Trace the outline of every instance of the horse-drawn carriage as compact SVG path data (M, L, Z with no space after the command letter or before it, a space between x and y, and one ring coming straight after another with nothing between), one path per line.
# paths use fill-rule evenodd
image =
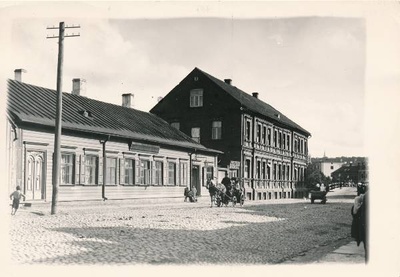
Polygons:
M230 202L231 204L232 202L232 206L236 206L236 204L240 204L240 206L243 206L244 202L244 193L242 190L234 188L229 189L231 190L225 192L218 190L215 197L215 204L219 207L223 205L228 206Z
M232 185L231 185L227 187L220 183L216 185L210 191L210 187L209 189L212 200L216 206L220 207L224 205L227 206L232 202L232 206L237 206L235 205L239 203L241 207L244 203L244 189L235 179L232 183Z

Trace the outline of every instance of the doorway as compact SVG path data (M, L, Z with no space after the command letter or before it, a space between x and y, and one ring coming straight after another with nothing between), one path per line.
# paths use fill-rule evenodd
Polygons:
M44 152L32 151L27 151L26 161L25 176L26 176L25 189L24 193L26 197L26 200L44 200L44 171L45 167Z
M196 165L194 165L192 166L191 179L192 183L192 187L195 187L197 191L197 196L201 195L200 194L200 167Z

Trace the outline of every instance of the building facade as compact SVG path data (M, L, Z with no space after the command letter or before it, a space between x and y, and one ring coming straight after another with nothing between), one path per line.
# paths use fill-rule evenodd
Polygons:
M183 197L184 187L197 187L198 195L208 193L204 187L207 177L212 177L217 170L217 155L222 152L206 148L155 115L136 110L126 106L132 96L128 94L123 95L124 106L115 105L84 97L75 89L73 93L63 93L63 101L61 147L61 167L58 197L59 201L109 199L172 197ZM29 201L51 201L53 183L52 185L56 96L56 91L13 80L8 81L7 130L8 188L11 192L18 184Z
M217 149L224 153L218 156L218 180L220 182L226 171L232 177L239 177L245 186L247 198L255 200L303 197L306 192L304 184L308 153L308 140L310 133L268 104L258 99L258 93L248 94L233 86L230 79L220 80L197 68L196 68L186 77L155 106L150 112L155 114L208 148Z

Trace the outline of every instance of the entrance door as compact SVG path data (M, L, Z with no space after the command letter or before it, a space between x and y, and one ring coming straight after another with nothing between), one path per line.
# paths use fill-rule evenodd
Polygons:
M196 187L197 191L197 195L200 195L200 170L199 166L194 166L196 165L192 166L192 173L191 171L192 177L192 186Z
M39 200L44 199L44 177L43 179L44 173L44 152L31 151L27 151L26 168L25 173L26 179L25 190L26 200Z

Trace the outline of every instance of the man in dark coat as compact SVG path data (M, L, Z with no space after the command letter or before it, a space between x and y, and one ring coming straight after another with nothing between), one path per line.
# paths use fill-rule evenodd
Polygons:
M355 202L352 208L352 215L353 219L351 227L351 235L356 241L358 247L362 241L363 242L365 253L365 261L368 262L368 246L367 242L368 238L368 210L367 201L368 203L367 197L368 193L359 195L355 198Z

